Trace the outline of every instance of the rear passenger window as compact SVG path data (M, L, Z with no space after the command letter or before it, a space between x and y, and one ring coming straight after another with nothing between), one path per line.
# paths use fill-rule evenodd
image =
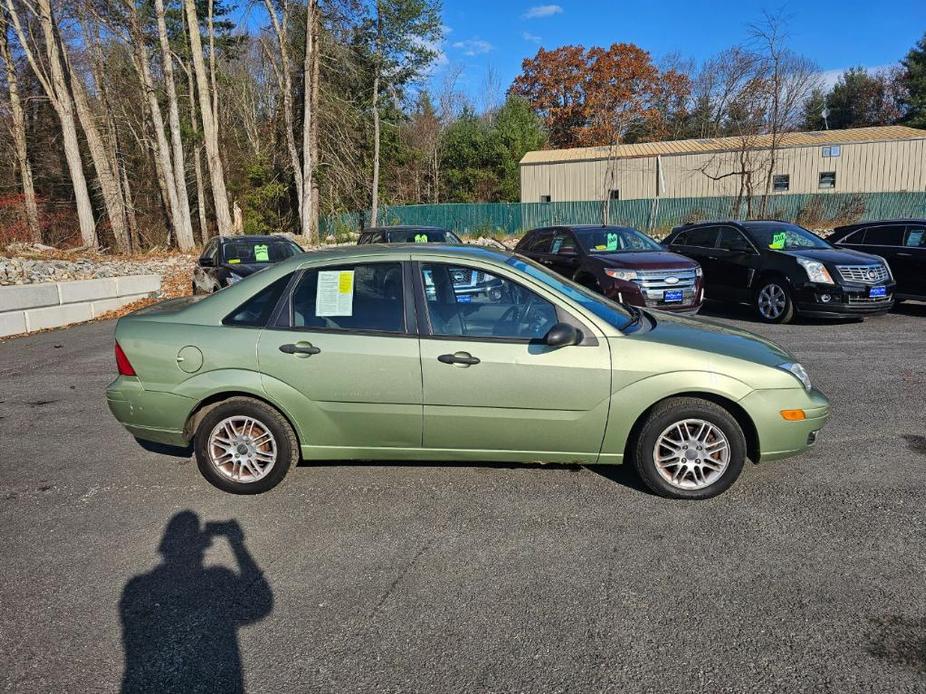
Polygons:
M282 293L292 277L292 272L270 284L242 304L222 320L223 325L245 327L263 327L269 321Z
M673 246L687 245L688 232L681 232L675 236L669 244Z
M401 263L372 263L315 269L304 272L293 293L291 309L291 327L298 329L399 333L405 333L402 268Z
M717 227L706 227L689 230L686 245L690 246L711 248L715 247L718 231Z
M753 250L753 247L737 229L730 227L721 227L720 232L719 247L731 251L742 251L749 252Z
M549 253L551 248L554 234L551 230L538 231L526 250L539 253Z

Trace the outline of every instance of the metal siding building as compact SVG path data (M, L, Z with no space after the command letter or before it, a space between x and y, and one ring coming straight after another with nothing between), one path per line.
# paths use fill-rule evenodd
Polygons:
M772 136L762 135L745 138L733 137L647 143L528 152L520 162L521 202L552 202L605 200L616 190L619 200L730 196L738 195L745 178L752 178L752 195L764 194ZM889 126L840 130L780 134L773 175L782 177L777 194L811 193L926 192L926 131L902 126ZM835 174L835 186L827 187L831 174ZM750 174L735 173L746 169Z

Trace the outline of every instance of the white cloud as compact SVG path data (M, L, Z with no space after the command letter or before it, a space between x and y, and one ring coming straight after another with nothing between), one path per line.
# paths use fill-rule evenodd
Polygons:
M839 78L850 68L846 67L821 71L820 76L823 88L827 90L831 89L836 83ZM870 74L875 74L889 69L896 66L896 64L886 64L874 66L864 68Z
M540 36L527 31L523 31L522 34L522 38L526 41L534 43L540 43L542 39Z
M452 47L463 51L464 55L469 56L474 56L491 52L495 47L487 41L475 37L475 38L459 41L452 44Z
M544 18L563 13L563 9L560 5L550 4L548 5L540 5L529 8L522 16L523 19L531 19Z

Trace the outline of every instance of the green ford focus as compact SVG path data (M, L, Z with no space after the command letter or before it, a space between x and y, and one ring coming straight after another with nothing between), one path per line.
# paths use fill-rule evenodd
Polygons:
M276 486L299 460L375 459L633 464L647 487L664 496L700 500L721 493L737 479L747 458L757 463L797 454L813 444L829 413L828 403L793 357L775 344L744 331L615 303L518 256L477 247L433 245L344 247L291 257L211 296L166 301L122 318L115 329L118 377L107 389L107 403L115 416L137 439L173 446L192 446L201 472L216 487L234 493L259 493Z

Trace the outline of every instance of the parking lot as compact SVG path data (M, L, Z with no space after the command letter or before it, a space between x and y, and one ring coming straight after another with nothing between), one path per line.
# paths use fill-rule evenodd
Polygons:
M794 352L833 403L832 419L816 447L800 458L748 467L731 491L706 502L682 503L651 496L625 468L422 464L303 464L276 490L258 497L232 497L209 486L187 458L146 452L109 416L102 390L115 375L110 321L0 342L0 689L20 692L111 691L120 687L126 666L153 691L161 691L182 671L186 690L254 691L926 691L926 304L911 304L863 322L759 325L745 311L704 310L710 317L761 333ZM198 531L196 523L236 521L244 533Z

